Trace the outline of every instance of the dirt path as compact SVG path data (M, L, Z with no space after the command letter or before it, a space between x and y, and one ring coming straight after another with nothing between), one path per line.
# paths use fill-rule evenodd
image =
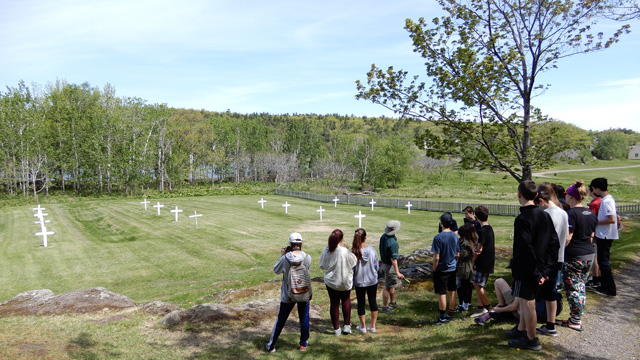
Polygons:
M583 319L584 332L578 332L565 328L558 328L558 337L553 340L554 345L559 351L557 359L593 360L608 359L640 359L640 291L640 257L614 274L617 288L617 297L600 296L591 291L587 292L587 303Z
M570 172L591 171L598 170L596 171L605 170L612 170L616 169L633 168L640 167L640 165L630 165L628 166L616 167L594 168L577 169L565 170L553 170L533 173L532 175L538 177L547 177L546 175L550 174L561 173Z

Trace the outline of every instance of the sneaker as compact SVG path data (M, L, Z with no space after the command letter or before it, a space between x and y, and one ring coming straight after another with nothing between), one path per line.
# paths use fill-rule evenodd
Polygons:
M591 289L597 294L605 296L616 296L616 294L614 293L609 292L605 290L600 286L599 287L595 287Z
M334 335L336 336L340 336L342 333L341 329L337 328L339 329L334 329Z
M445 317L443 318L444 317L439 317L436 323L436 325L440 325L445 324L450 322L450 320Z
M299 347L299 351L305 351L307 350L307 346L300 345Z
M539 328L536 329L536 333L554 337L557 337L557 333L556 329L547 329L545 324Z
M366 326L364 327L358 325L356 328L356 330L362 332L360 333L366 334L367 330L367 327Z
M389 305L390 308L393 309L399 309L402 307L395 302L390 302Z
M488 311L486 308L482 307L480 308L478 308L471 316L471 318L475 318L483 315L489 312Z
M276 348L275 347L270 349L268 348L265 350L269 353L273 353L276 352Z
M342 332L344 334L351 334L351 325L344 325Z
M506 331L505 334L508 339L518 339L524 337L526 337L526 331L521 331L518 329L518 325L515 326L515 327L510 330Z
M366 329L368 331L373 334L376 334L376 329L375 327L371 327L367 326Z
M383 306L380 311L381 313L385 313L388 314L393 313L393 309L392 309L388 306Z
M600 286L600 282L591 280L585 284L585 287L590 288L595 288Z
M466 311L463 305L459 305L454 308L455 313L456 312L464 312Z
M446 319L449 321L453 319L453 316L448 314L446 314L445 316L445 320Z
M540 341L537 337L531 340L526 336L516 339L509 340L508 345L514 348L531 350L536 351L540 351L542 348Z
M478 317L474 318L475 323L480 326L485 326L486 324L486 322L483 317Z

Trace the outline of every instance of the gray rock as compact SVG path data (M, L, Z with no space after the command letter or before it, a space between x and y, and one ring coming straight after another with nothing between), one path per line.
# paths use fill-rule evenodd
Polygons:
M155 302L148 303L140 306L139 309L147 313L160 316L164 316L174 311L184 310L183 309L175 305L169 303L158 301L153 301Z

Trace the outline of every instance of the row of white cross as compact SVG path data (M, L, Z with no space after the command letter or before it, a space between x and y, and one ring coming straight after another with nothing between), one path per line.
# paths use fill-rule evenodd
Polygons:
M41 212L46 209L39 205L35 208L32 209L37 213L33 215L39 219L33 223L39 224L41 228L41 231L34 234L37 236L43 236L43 247L48 247L48 235L52 235L55 233L49 230L48 232L45 224L50 222L50 220L46 220L43 218L49 214Z
M183 210L178 208L178 206L175 206L175 209L169 211L175 214L175 221L178 222L179 218L179 213L183 212ZM190 215L189 218L194 218L195 220L196 230L198 227L198 217L204 216L202 214L198 214L197 211L194 211L194 215ZM152 206L152 207L157 208L157 215L160 216L161 212L161 208L166 206L157 201L157 204ZM140 202L140 203L144 205L144 208L146 212L147 210L147 206L150 202L145 197L144 201Z

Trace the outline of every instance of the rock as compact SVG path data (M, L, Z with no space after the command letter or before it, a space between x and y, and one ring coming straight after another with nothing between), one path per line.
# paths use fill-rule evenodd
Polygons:
M153 302L149 303L140 306L140 311L141 310L147 313L160 316L164 316L174 311L184 310L183 309L175 305L169 303L158 301Z
M163 317L160 323L167 327L174 327L188 322L194 324L201 324L212 323L221 320L238 320L261 321L267 319L276 319L280 304L280 299L269 299L253 301L239 306L231 306L220 304L210 303L197 305L189 309L174 311ZM310 319L321 319L321 307L311 304L310 309ZM297 321L297 316L292 316L289 320Z
M94 287L94 288L66 293L55 296L53 292L47 289L43 290L28 291L17 295L17 296L0 304L0 314L28 314L49 315L71 313L89 313L100 312L106 310L119 310L136 307L136 304L128 297L114 293L102 287Z

